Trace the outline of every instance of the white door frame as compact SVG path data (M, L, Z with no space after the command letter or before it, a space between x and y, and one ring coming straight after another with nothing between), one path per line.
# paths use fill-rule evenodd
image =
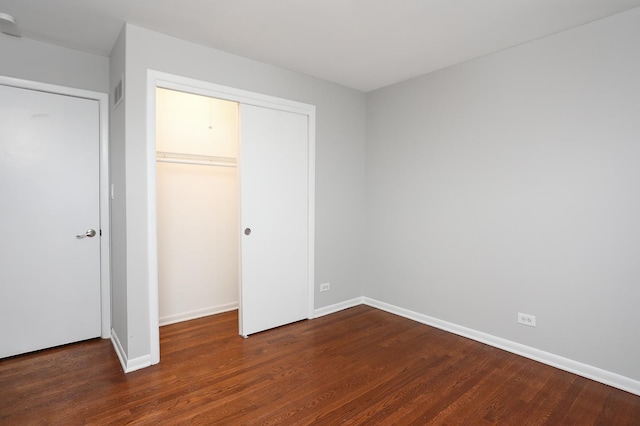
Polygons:
M104 93L14 78L0 75L0 84L17 88L27 89L99 101L99 126L100 130L99 141L99 212L101 234L100 243L100 284L101 306L101 337L106 339L111 337L111 308L110 225L109 174L109 150L108 127L108 94Z
M316 123L315 106L299 102L207 82L153 70L147 70L147 115L146 119L147 177L148 249L150 351L151 364L157 364L160 360L158 296L158 258L156 198L156 88L170 89L237 102L308 115L308 163L309 181L308 199L309 229L309 260L308 283L309 287L308 318L314 318L314 296L315 222L315 127Z

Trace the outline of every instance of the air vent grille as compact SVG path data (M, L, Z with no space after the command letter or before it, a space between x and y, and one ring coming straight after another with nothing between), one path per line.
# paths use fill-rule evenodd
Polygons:
M113 100L114 108L119 106L118 105L122 102L124 96L123 83L123 79L121 76L121 78L115 87L113 93Z

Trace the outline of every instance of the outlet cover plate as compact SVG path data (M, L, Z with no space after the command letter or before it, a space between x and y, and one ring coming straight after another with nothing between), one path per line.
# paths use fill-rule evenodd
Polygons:
M521 324L533 327L536 327L536 317L533 315L518 313L517 320L518 323Z
M328 282L326 283L322 283L320 286L320 292L323 292L330 291L330 283Z

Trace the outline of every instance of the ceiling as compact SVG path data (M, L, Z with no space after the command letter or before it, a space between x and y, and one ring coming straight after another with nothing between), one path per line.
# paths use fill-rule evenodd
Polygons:
M317 77L366 92L413 77L494 52L640 6L640 0L0 0L0 11L14 16L24 36L102 55L108 55L124 22L178 37L187 40Z

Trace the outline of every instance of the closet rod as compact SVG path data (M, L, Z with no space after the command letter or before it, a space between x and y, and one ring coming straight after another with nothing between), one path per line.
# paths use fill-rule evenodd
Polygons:
M156 161L159 162L183 164L211 166L228 167L236 167L236 162L235 158L221 157L192 154L175 153L158 151L156 154Z
M195 165L211 166L228 167L236 167L236 165L234 164L205 161L189 160L166 159L160 158L155 159L157 162L170 163L182 164Z

